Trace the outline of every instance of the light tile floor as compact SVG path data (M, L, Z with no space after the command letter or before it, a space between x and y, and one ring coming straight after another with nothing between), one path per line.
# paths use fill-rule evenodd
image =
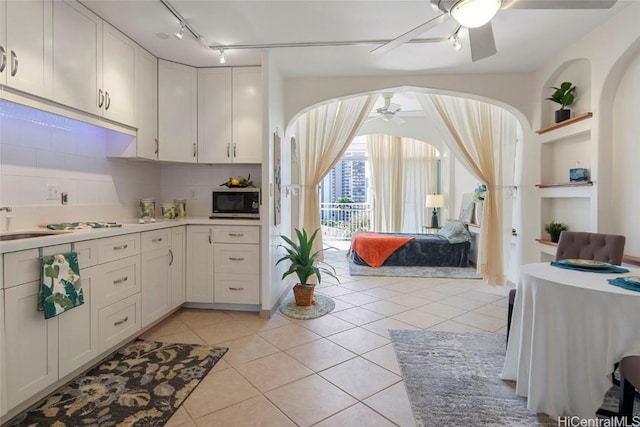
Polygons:
M349 276L345 250L327 250L325 260L336 268L341 283L327 278L315 291L331 296L337 304L333 312L318 319L296 320L276 314L269 319L260 318L256 313L182 309L142 335L142 338L162 341L207 344L229 347L229 351L204 379L170 420L167 426L369 426L415 426L388 330L392 329L506 333L507 303L508 288L489 286L478 280Z

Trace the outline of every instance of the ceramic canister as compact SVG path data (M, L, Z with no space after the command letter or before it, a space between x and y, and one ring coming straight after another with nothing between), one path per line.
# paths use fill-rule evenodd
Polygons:
M186 216L186 199L175 199L174 202L176 209L176 218L185 218Z
M176 215L175 203L162 203L161 207L162 213L162 218L165 219L171 220L175 219Z
M140 199L139 207L140 209L140 218L144 219L148 219L155 218L155 199L151 198Z

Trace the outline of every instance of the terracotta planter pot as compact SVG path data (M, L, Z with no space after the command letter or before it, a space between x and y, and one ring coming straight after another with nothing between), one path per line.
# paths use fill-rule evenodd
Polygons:
M296 284L293 288L295 300L298 306L309 306L313 305L314 301L314 292L315 284L310 284L304 285Z

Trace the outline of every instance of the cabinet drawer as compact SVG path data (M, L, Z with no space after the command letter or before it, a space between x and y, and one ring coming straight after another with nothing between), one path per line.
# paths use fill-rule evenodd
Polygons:
M214 242L219 243L248 243L259 244L259 226L214 226Z
M98 240L88 240L86 241L76 242L74 245L74 249L78 256L78 263L81 270L88 267L94 266L98 264Z
M93 291L95 298L95 307L101 308L119 301L141 291L140 275L140 256L135 256L124 260L113 262L100 266L101 272Z
M219 303L252 304L260 304L259 279L257 275L244 275L220 273L215 275L214 283L214 302Z
M99 241L99 245L98 262L101 264L139 254L140 250L140 237L139 233L135 233L124 235L101 239Z
M171 246L171 228L164 229L146 232L141 233L141 244L143 252L151 251L159 249L168 248Z
M214 247L214 273L236 273L258 275L260 266L259 263L259 246L251 244L216 244Z
M99 310L98 317L99 350L101 353L116 346L140 330L141 326L140 319L140 294L138 293L119 302L108 306Z
M40 263L38 248L28 250L5 253L3 257L4 267L4 287L8 288L22 284L40 280L41 275L40 270L41 261ZM50 246L42 248L43 256L52 255L58 253L70 252L70 244L64 244L62 245Z

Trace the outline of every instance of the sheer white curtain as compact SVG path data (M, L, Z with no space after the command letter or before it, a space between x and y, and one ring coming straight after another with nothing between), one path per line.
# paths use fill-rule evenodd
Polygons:
M477 263L477 271L489 284L503 285L505 281L504 247L511 229L511 192L514 182L516 131L517 122L514 116L502 108L483 102L455 97L424 94L419 99L428 115L442 119L436 121L441 128L442 135L456 157L480 180L487 185L488 189L483 206L482 222Z
M374 219L373 230L384 232L406 232L411 233L422 232L422 226L427 225L429 216L424 205L426 194L435 192L437 183L436 154L436 148L422 141L383 134L367 136L367 145L369 165L371 173L371 183L374 200Z
M368 95L333 102L322 105L303 114L297 119L298 139L298 150L300 173L300 209L301 227L311 233L320 227L320 211L318 186L323 178L341 158L369 114L378 95ZM319 232L313 249L318 250L322 248L322 236Z

